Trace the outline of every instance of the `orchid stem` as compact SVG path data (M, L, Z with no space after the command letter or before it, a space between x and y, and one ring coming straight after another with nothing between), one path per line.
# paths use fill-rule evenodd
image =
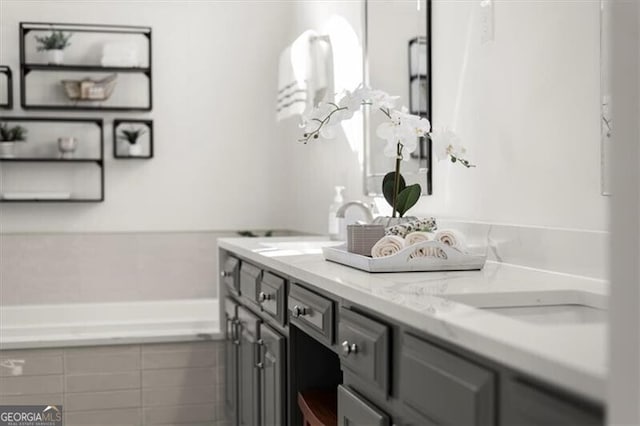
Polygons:
M393 208L392 217L394 218L396 217L397 207L397 202L400 183L400 166L402 158L402 153L403 145L398 142L397 145L397 152L395 168L394 183L393 203L392 210Z

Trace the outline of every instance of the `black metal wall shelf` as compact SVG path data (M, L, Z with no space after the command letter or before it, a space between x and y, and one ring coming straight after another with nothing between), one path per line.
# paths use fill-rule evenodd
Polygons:
M149 159L153 158L154 152L153 124L153 120L135 119L114 119L112 129L113 127L113 155L115 159ZM146 152L141 155L132 155L124 153L118 147L118 142L119 138L118 131L119 127L126 124L141 125L146 126L148 133L148 148Z
M48 71L63 71L86 72L138 72L150 75L151 69L147 67L122 67L110 66L112 67L93 65L66 65L44 64L24 64L24 67L27 73L33 70Z
M0 108L5 109L13 109L13 83L12 72L10 68L11 67L0 65L0 74L6 75L6 88L7 98L6 102L0 103Z
M99 156L95 158L79 157L66 158L46 157L38 156L30 157L26 156L22 157L18 157L0 158L0 163L49 163L53 164L56 163L72 165L74 164L88 164L95 163L99 168L99 195L96 197L83 197L63 199L34 198L26 199L6 199L0 196L0 202L18 202L22 203L27 202L55 202L59 203L78 202L102 202L105 198L104 142L104 121L100 118L81 118L71 117L67 118L55 117L22 117L12 116L10 117L0 117L0 122L22 122L26 123L33 122L72 123L80 123L95 124L99 129Z
M20 89L21 107L26 110L108 111L151 111L153 106L152 91L152 33L150 27L114 25L28 22L21 22L19 26L20 30L20 72L21 80ZM35 31L39 32L60 31L71 33L81 33L107 34L111 37L115 34L124 35L141 36L145 38L147 52L146 65L140 66L103 66L99 64L74 63L60 64L39 63L32 58L28 59L27 47L28 43L27 38L28 34ZM119 73L145 76L147 83L146 101L139 105L109 105L108 100L100 101L88 99L72 100L63 97L62 85L60 89L62 101L58 103L46 103L28 99L27 89L28 75L33 72L44 73L56 72L85 73L112 73ZM133 87L144 87L136 82ZM117 86L113 91L117 91Z
M95 163L100 165L104 164L102 159L85 158L57 158L35 157L25 157L23 158L0 158L0 162L63 162L70 162L91 163Z

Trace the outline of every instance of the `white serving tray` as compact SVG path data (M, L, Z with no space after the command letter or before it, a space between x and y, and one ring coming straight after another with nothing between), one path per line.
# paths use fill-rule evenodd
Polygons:
M425 241L405 248L393 255L379 258L374 258L348 252L346 244L338 246L322 247L324 259L369 272L402 272L435 271L470 270L481 270L486 262L486 255L468 254L436 241ZM441 249L445 254L447 258L423 257L409 258L416 249L430 248Z

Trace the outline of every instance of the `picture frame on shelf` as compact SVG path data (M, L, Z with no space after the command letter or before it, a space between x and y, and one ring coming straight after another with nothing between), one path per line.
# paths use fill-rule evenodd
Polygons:
M151 159L154 155L153 120L149 119L114 119L113 124L113 155L114 159Z

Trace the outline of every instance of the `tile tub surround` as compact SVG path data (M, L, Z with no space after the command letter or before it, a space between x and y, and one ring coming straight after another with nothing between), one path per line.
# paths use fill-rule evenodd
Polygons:
M0 367L0 404L62 404L66 425L114 424L123 425L190 424L225 425L223 380L224 358L223 342L185 342L180 343L45 349L15 350L0 351L0 362L10 359L24 361L22 375L13 376L9 369Z
M606 355L606 337L607 327L605 323L564 324L542 326L517 320L455 301L456 296L489 293L516 296L533 291L562 291L566 293L586 292L605 305L608 286L605 281L560 273L554 273L489 261L482 271L371 274L324 260L319 247L326 240L318 238L286 238L282 239L220 239L219 246L243 258L325 291L337 297L352 301L373 312L379 312L418 330L438 337L464 348L594 401L604 401L607 370ZM303 249L295 250L295 243L301 241ZM317 250L311 249L315 242Z
M217 273L216 240L221 235L234 236L233 232L156 232L152 233L56 234L0 234L0 261L2 265L0 293L1 305L22 305L121 302L217 297L215 278Z
M235 231L98 233L7 234L0 229L0 305L22 305L125 302L210 298L217 298L217 238L238 236ZM290 231L276 231L274 235L295 235Z

